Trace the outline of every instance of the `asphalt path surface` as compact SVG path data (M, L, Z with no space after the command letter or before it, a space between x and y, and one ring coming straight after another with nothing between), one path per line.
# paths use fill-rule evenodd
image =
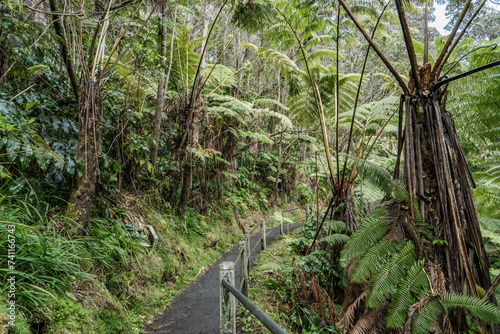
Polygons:
M226 261L234 261L239 251L238 244L232 250L226 253L216 262L209 267L207 271L173 300L170 307L157 317L154 322L145 328L147 334L161 334L165 333L176 334L220 334L219 325L220 310L219 299L219 264ZM254 249L250 257L251 265L260 251L260 245L254 248L255 244L260 243L260 231L250 238L251 250ZM268 246L279 234L279 226L272 231L268 230L267 242ZM286 233L302 225L300 224L284 226L284 232ZM236 287L239 287L239 264L235 267Z

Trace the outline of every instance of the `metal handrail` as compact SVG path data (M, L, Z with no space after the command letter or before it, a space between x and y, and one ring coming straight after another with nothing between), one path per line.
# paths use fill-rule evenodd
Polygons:
M289 334L283 329L273 320L262 311L254 304L240 292L225 279L221 279L221 284L230 292L255 316L274 334Z
M255 230L260 227L262 223L259 223L259 224L255 226L252 230L250 230L249 234L252 235Z
M281 226L279 225L278 225L273 228L268 231L270 232L267 232L265 236L267 237L269 234L277 228Z
M259 239L255 245L250 252L249 256L250 255L255 250L258 245L259 247L259 243L262 239L263 238L259 238Z
M235 266L237 264L241 257L244 251L242 248L238 253L238 254L233 262L234 262Z
M221 333L236 333L236 305L239 301L267 327L272 333L279 334L286 334L286 331L282 328L262 311L255 306L246 296L248 296L248 288L249 282L248 273L250 269L250 257L260 243L262 251L266 249L266 242L267 238L275 229L280 228L282 234L284 221L273 216L266 219L262 219L251 231L245 230L245 240L239 243L240 250L237 255L234 262L224 262L220 264L220 270L221 314L220 323ZM240 278L239 289L230 284L235 283L235 265L240 261ZM252 249L250 250L251 243L250 237L259 227L261 235ZM266 222L274 219L278 224L270 230L266 230ZM309 205L305 205L306 217L309 212ZM301 206L284 212L291 212L302 208ZM304 218L299 218L290 220L295 223ZM230 296L229 302L225 297ZM286 224L288 231L290 224ZM280 211L282 216L284 211Z
M286 213L295 211L296 210L303 208L301 207L295 207L297 208L293 208L288 210L282 211L282 213Z

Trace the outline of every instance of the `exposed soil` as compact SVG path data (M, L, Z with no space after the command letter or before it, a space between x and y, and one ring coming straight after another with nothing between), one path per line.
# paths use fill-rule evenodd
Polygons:
M226 261L234 261L239 249L236 245L232 250L226 253L217 261L210 266L207 271L173 300L170 307L157 317L154 322L146 327L146 333L153 334L167 333L178 334L219 334L219 319L220 315L219 304L219 263ZM270 244L279 234L279 228L275 228L267 237L267 244ZM260 234L258 233L251 237L251 250L259 242ZM250 260L251 265L260 251L260 246L257 246L251 254ZM285 233L302 225L297 224L284 227ZM236 267L236 286L239 286L239 264Z

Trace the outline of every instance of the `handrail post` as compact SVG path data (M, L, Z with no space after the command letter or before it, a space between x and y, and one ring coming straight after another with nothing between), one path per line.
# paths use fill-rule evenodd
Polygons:
M266 250L266 234L265 219L262 219L261 222L261 251Z
M240 283L243 278L244 282L242 288L242 294L246 297L248 297L248 265L247 263L248 259L246 243L245 241L240 241L239 244L239 248L241 252L242 250L242 257L240 260Z
M234 264L233 262L223 262L219 265L220 273L220 334L236 334L236 309L235 298L233 294L222 286L222 280L227 280L229 284L234 285L235 281Z
M280 211L280 233L282 236L284 231L283 228L283 215L282 217L283 213L281 208Z
M250 256L251 256L250 252L251 248L250 239L250 235L248 230L245 231L245 235L246 249L247 273L250 271Z

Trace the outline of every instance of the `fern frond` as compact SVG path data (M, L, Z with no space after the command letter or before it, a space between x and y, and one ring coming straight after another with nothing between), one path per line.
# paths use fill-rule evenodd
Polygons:
M369 310L361 316L361 318L357 321L355 327L349 332L352 334L366 334L377 333L381 330L383 330L382 326L385 315L387 310L387 306Z
M430 289L427 275L424 271L424 260L419 260L413 264L411 268L408 271L406 277L398 286L397 291L392 300L389 310L387 320L387 328L399 328L403 326L407 318L408 308L416 302L413 294L417 294L421 293L423 289Z
M446 292L442 298L442 303L447 313L450 311L457 309L462 309L474 316L487 322L492 323L496 322L500 322L500 309L492 304L473 296L472 296Z
M480 216L479 221L483 229L485 229L489 230L493 232L500 232L500 219L491 218L487 217L481 217Z
M382 207L374 211L361 220L358 228L346 244L341 254L342 259L347 262L358 257L366 251L370 247L376 243L384 236L387 231L388 227L385 223L385 220L381 219L380 217L387 213L387 208Z
M321 239L322 242L325 242L332 245L342 244L346 243L349 239L349 236L348 236L344 234L332 234Z
M408 241L407 241L402 244L404 245L400 252L396 256L392 257L370 281L368 294L366 300L366 306L370 308L380 307L386 300L386 297L390 296L396 292L396 287L402 280L406 278L406 272L416 260L413 243Z
M341 233L345 232L346 228L346 226L345 222L336 220L331 220L333 221L325 221L324 225L324 229L326 232L330 232L333 231L337 233Z
M373 246L367 249L367 250L356 264L351 273L351 282L360 283L371 276L374 272L381 271L384 265L392 255L398 252L401 247L401 243L393 242L386 238L384 238Z
M416 313L410 321L412 321L412 334L428 334L430 330L437 321L439 315L443 312L443 308L437 300L433 299L426 303L419 313Z

